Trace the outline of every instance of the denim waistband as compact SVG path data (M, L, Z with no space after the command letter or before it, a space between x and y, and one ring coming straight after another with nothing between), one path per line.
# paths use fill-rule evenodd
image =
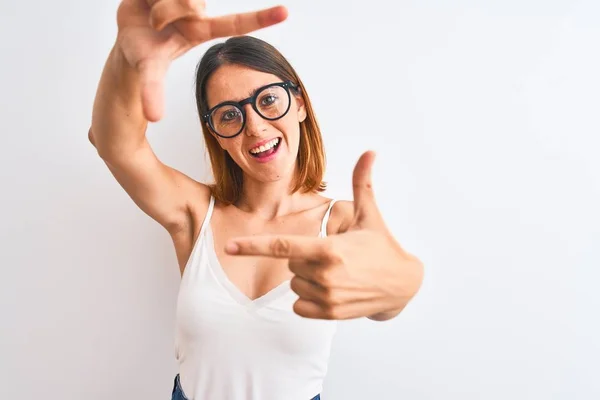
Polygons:
M179 374L177 374L174 379L174 381L172 393L172 399L170 400L189 400L185 395L182 388L181 387ZM309 400L321 400L320 394L317 394L316 396Z

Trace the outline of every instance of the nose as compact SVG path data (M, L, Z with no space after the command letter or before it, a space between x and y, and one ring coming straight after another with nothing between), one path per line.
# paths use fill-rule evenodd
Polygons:
M245 127L244 129L247 136L260 136L267 131L267 121L260 116L249 103L243 107L246 107L245 112L246 116Z

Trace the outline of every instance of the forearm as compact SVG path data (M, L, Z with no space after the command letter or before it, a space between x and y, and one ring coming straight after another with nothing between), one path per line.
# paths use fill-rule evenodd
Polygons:
M98 87L93 107L91 128L89 134L90 140L97 150L100 156L108 161L126 157L138 148L143 143L148 122L144 116L142 106L139 73L129 66L117 45L111 51L104 66Z

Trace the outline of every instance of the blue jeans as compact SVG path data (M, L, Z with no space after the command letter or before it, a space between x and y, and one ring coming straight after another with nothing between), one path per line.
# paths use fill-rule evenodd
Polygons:
M185 395L181 387L180 381L179 378L179 374L177 374L174 380L174 384L172 394L172 399L170 400L189 400ZM321 398L319 394L312 399L310 400L321 400Z

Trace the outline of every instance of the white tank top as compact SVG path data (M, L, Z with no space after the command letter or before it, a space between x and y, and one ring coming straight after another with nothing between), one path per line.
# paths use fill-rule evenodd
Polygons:
M215 200L211 195L208 210L199 235L183 273L178 296L176 318L176 357L178 361L181 387L189 400L219 399L224 400L309 400L321 392L328 365L331 343L337 327L336 321L303 318L293 312L293 304L298 297L291 289L289 279L254 301L249 298L230 281L220 265L215 252L210 222ZM325 238L327 223L334 201L331 202L321 224L320 236Z

